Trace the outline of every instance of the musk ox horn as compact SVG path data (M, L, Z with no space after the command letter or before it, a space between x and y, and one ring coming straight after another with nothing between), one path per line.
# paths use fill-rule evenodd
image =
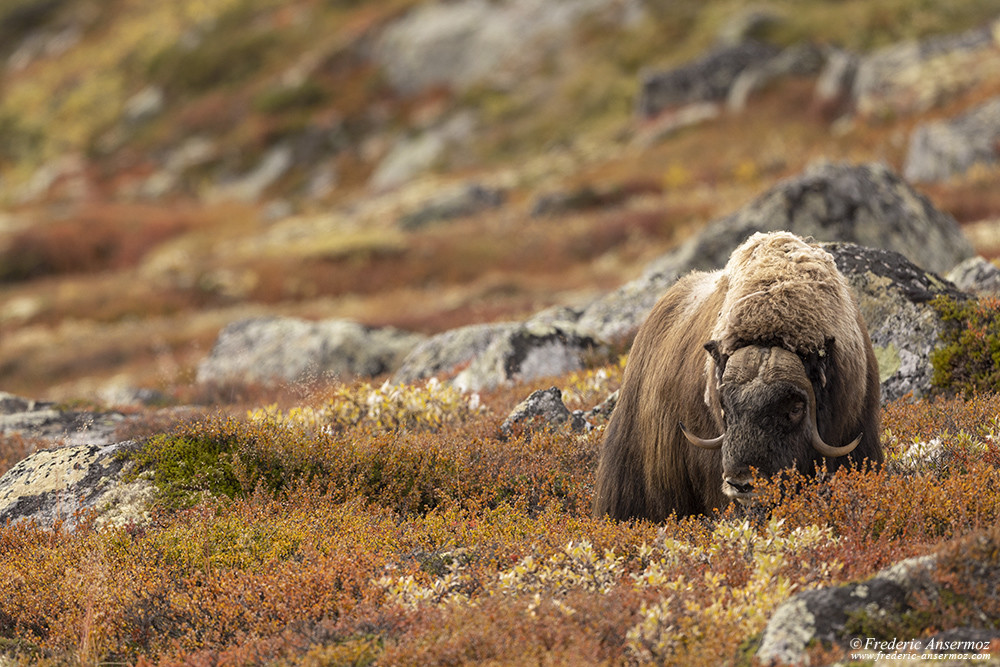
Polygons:
M831 446L824 441L819 433L816 418L817 411L815 398L810 386L808 389L810 429L810 442L814 449L824 456L834 458L846 455L853 451L861 441L862 435L860 435L851 442L846 445L838 447Z
M824 442L817 430L813 428L811 436L811 444L819 453L827 457L834 458L846 455L855 449L862 439L862 435L860 435L851 442L846 445L839 447L833 447Z
M679 422L680 429L687 440L692 444L706 450L716 450L722 448L725 433L712 439L704 439L694 435L685 428L684 424Z

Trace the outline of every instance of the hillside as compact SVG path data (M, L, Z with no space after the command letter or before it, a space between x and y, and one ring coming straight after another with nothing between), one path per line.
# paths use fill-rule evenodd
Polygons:
M559 665L1000 664L1000 1L790 0L282 0L7 0L0 4L0 665ZM773 229L816 237L850 289L880 369L867 377L885 465L751 478L755 502L658 522L593 516L598 457L637 328L661 293L689 270L719 268L751 232ZM826 338L813 363L827 385Z
M912 128L927 120L952 116L1000 91L1000 78L990 74L937 92L933 102L902 113L860 115L816 103L818 70L780 77L754 90L744 108L672 131L637 112L643 75L700 58L754 9L739 2L591 2L551 7L525 0L507 9L471 0L451 11L404 0L380 3L201 0L156 8L130 1L16 0L0 11L4 65L0 106L0 273L4 294L0 323L0 380L13 393L59 399L92 397L107 386L154 388L171 395L188 384L222 326L257 313L345 319L430 333L473 322L517 319L548 306L580 304L640 274L642 267L711 220L734 211L772 184L818 160L881 161L901 170ZM860 2L771 3L767 21L742 21L776 46L811 44L865 54L905 40L970 30L1000 12L997 2L961 2L942 7ZM919 188L963 224L990 221L1000 205L989 186L995 173L986 167ZM411 224L434 201L473 186L494 195L439 222ZM992 234L973 236L986 257L996 253Z

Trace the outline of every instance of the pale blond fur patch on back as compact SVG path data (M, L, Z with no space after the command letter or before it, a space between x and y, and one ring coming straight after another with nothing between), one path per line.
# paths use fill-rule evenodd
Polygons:
M824 348L827 339L834 338L839 346L863 359L865 347L855 320L856 310L849 286L829 253L788 232L756 233L734 251L724 270L728 283L728 290L720 317L713 332L713 338L721 343L721 350L729 355L743 342L768 340L781 342L790 351L801 353L816 352Z

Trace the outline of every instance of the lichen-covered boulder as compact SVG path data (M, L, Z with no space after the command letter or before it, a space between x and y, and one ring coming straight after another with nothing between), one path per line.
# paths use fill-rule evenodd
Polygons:
M912 40L894 44L875 51L861 58L854 78L853 97L856 111L862 115L879 117L894 114L920 112L942 103L986 80L995 78L1000 69L1000 51L996 47L995 33L997 24L993 23L956 34L936 35L920 41Z
M94 444L105 445L114 442L116 429L127 419L123 413L112 411L60 410L53 403L20 397L0 391L0 433L17 434L30 438L53 441L66 445Z
M952 216L940 211L884 164L853 165L824 163L810 168L800 176L781 182L735 213L710 223L702 232L674 251L650 264L646 272L682 275L691 269L712 270L724 265L732 251L752 233L781 230L820 241L842 241L900 252L917 265L942 274L973 254L973 248Z
M965 260L951 270L945 277L960 289L977 296L1000 296L1000 267L982 257L978 256Z
M648 273L597 299L584 308L576 323L578 330L587 332L597 339L613 343L630 342L654 305L679 276L676 271Z
M548 427L560 427L565 425L574 431L581 431L587 428L588 424L580 412L571 412L563 402L562 393L556 386L548 389L535 391L515 407L500 426L501 435L509 436L517 426L524 425L533 420L539 420Z
M149 519L148 513L156 491L147 479L126 480L131 466L120 454L125 449L136 444L130 441L115 444L70 446L37 451L16 464L0 478L0 523L32 521L43 527L51 527L58 522L68 528L75 526L84 510L92 510L98 513L98 524L141 524Z
M407 355L425 336L390 328L374 328L344 320L330 320L315 322L291 318L266 317L238 321L227 326L220 334L209 356L199 366L196 379L202 383L236 381L241 382L305 381L333 377L374 376L393 371L398 368Z
M391 380L396 384L411 383L428 377L454 375L486 351L496 339L511 332L521 325L511 322L467 325L432 336L416 345L406 356Z
M648 72L642 78L636 113L643 118L651 118L668 109L699 103L725 100L739 75L749 68L762 65L781 53L779 48L767 43L753 40L746 40L734 45L721 47L692 62L669 70Z
M823 245L833 255L838 267L848 280L867 325L875 353L879 363L883 402L888 402L912 393L916 398L930 392L933 369L929 361L930 352L939 345L943 322L929 302L940 294L964 301L968 296L937 275L919 268L898 253L843 243L833 243Z
M821 642L852 648L847 643L851 638L846 630L849 614L863 612L874 614L897 614L904 610L908 594L930 586L929 572L935 561L931 555L902 561L866 581L838 587L807 591L792 597L777 608L765 629L755 659L762 665L787 665L802 664L807 648L814 643Z
M975 164L994 166L998 163L997 145L1000 140L1000 98L995 98L950 120L932 122L920 125L912 133L903 170L905 178L912 182L931 182L944 180L962 174Z
M881 649L896 656L895 663L907 658L927 664L948 660L948 664L959 664L978 654L988 653L1000 636L989 616L981 611L984 606L995 605L997 582L1000 578L1000 527L993 527L947 542L929 554L901 561L864 581L833 587L802 592L785 601L775 610L763 632L753 663L767 666L808 664L808 649L834 646L845 650L849 659L869 662ZM927 603L938 607L964 609L949 621L947 612L930 617L937 632L929 637L914 631L914 622L928 617ZM875 642L885 642L883 646L873 646ZM956 654L963 656L952 662Z
M501 386L540 378L560 375L583 368L587 357L603 349L604 344L567 323L547 325L539 323L525 323L506 332L493 341L485 351L474 359L471 364L454 378L453 384L463 391L475 391L491 389Z

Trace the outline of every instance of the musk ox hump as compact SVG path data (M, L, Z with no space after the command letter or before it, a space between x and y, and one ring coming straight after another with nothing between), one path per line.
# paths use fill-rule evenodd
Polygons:
M719 319L712 333L712 338L719 341L722 353L732 354L737 348L754 341L777 341L791 351L804 354L820 352L828 339L834 338L847 347L847 354L864 355L864 344L854 322L855 306L846 280L836 267L832 255L788 232L755 233L734 251L724 270L729 286Z

